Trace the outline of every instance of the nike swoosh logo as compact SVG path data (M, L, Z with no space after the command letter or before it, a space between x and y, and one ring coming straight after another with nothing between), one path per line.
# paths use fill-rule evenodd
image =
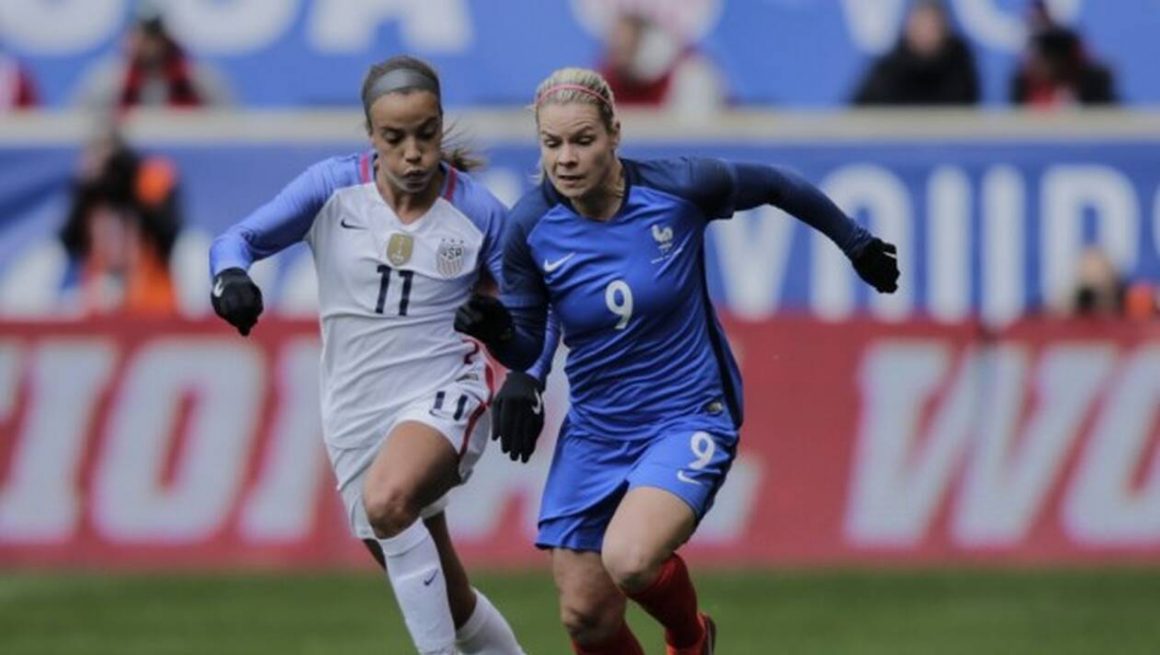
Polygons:
M534 394L535 402L531 408L534 414L538 415L541 414L543 405L542 400L542 395L538 392L533 392Z
M701 485L701 482L690 477L682 470L679 470L676 475L677 479L682 482L699 486Z
M215 283L212 289L212 293L213 297L217 298L221 297L224 290L224 282L220 277Z
M551 262L545 259L543 263L544 272L550 273L556 270L575 255L575 252L572 252L559 259Z
M429 576L422 580L424 586L429 586L434 581L438 574L438 570L431 572Z
M350 229L366 229L365 226L355 224L347 223L346 219L344 218L340 220L340 224L343 228Z

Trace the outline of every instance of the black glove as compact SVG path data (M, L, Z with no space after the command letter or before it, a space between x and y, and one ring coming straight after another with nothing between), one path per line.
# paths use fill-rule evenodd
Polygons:
M502 452L508 454L511 460L526 463L534 451L536 442L544 426L543 386L536 378L523 372L512 371L508 373L504 384L492 402L492 439L499 441Z
M477 339L489 347L504 343L512 338L514 331L511 315L501 301L494 297L475 293L469 300L457 309L454 320L454 329Z
M254 283L245 270L236 267L223 270L214 279L211 295L212 306L218 315L236 328L242 336L248 336L263 310L262 294L258 286Z
M853 260L853 266L861 278L881 293L892 293L897 290L899 273L896 252L897 247L876 237L871 240Z

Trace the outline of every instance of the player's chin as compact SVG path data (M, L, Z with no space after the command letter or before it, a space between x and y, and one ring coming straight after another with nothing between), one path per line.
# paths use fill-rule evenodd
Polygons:
M591 190L583 177L557 177L552 180L556 189L561 195L571 200L575 200L584 196Z

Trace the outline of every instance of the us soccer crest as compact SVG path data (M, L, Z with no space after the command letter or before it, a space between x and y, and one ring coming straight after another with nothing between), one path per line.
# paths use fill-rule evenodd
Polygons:
M388 242L386 255L389 262L396 267L404 265L412 258L414 240L411 235L402 233L393 233L390 237Z
M447 278L455 277L463 268L466 248L463 240L443 238L436 252L436 267L439 273Z

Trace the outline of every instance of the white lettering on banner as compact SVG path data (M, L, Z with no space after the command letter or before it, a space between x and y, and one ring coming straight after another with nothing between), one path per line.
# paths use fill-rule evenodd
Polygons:
M993 0L953 0L952 7L965 34L986 47L1011 52L1021 51L1026 44L1025 9L1023 3L1014 11L1000 9ZM890 49L897 40L910 5L909 0L842 0L843 12L855 44L865 51L879 53ZM1061 22L1071 22L1080 14L1083 0L1047 0L1054 18Z
M84 51L100 45L113 37L118 31L127 6L126 0L4 0L0 5L0 41L34 55L66 55Z
M68 255L57 239L40 241L15 255L13 262L6 267L0 280L0 314L7 318L25 317L38 318L52 315L58 311L60 287L68 268Z
M1160 188L1158 188L1154 196L1153 205L1152 223L1153 253L1154 257L1160 260Z
M429 54L443 53L448 54L462 53L472 46L473 34L473 23L465 0L318 0L314 5L314 14L308 25L308 37L312 46L322 53L360 53L372 47L376 36L383 23L398 19L403 48L422 51Z
M518 475L512 473L513 463L494 446L489 446L476 465L471 477L466 484L453 490L446 516L454 537L469 540L485 539L497 535L503 524L505 510L515 502L522 512L516 524L523 528L523 534L517 538L534 538L536 531L536 519L538 514L540 493L547 475L551 444L544 438L538 445L536 455L528 464L521 466Z
M286 32L293 22L300 4L298 0L170 0L164 4L167 24L182 43L202 54L221 54L238 55L250 53L266 48Z
M856 445L845 532L856 545L904 547L914 544L925 534L930 520L967 445L972 417L979 411L975 376L979 375L976 357L965 355L958 374L934 414L928 435L920 439L920 419L924 406L931 402L951 367L951 349L938 342L883 342L873 346L866 354L859 372L859 387L866 402Z
M1160 458L1154 450L1150 459L1144 459L1149 443L1160 437L1156 432L1160 405L1160 346L1150 345L1136 351L1122 368L1122 373L1111 389L1093 428L1093 434L1079 461L1073 484L1063 503L1062 522L1069 535L1079 543L1102 546L1135 546L1160 544ZM1147 466L1141 484L1134 484L1137 468Z
M213 238L205 229L191 227L181 230L173 246L170 269L174 272L174 286L182 317L201 317L211 314L210 285L207 253L210 249Z
M709 229L711 243L716 247L717 261L731 313L743 319L758 320L768 318L778 306L788 263L796 220L770 205L758 209L738 213L729 221L713 221Z
M318 382L319 374L319 342L315 337L297 339L280 350L275 376L277 412L273 419L270 440L262 451L257 484L243 504L239 529L246 538L256 541L289 541L307 537L314 521L318 491L328 470L322 440Z
M1110 167L1095 165L1062 165L1049 168L1045 173L1041 188L1043 209L1040 223L1043 265L1042 288L1045 299L1052 302L1064 295L1074 284L1076 263L1080 252L1084 247L1083 222L1089 210L1096 219L1096 242L1120 270L1135 270L1140 230L1139 207L1131 181L1122 173Z
M1023 179L1018 170L1010 166L995 166L985 173L982 183L981 272L981 314L984 321L992 325L1001 325L1011 322L1023 314L1026 301L1025 232L1025 192Z
M76 528L81 511L77 476L95 406L111 374L116 355L114 346L104 341L60 339L41 343L24 354L29 366L26 413L22 426L12 426L15 442L9 474L0 493L0 533L6 543L58 541L70 537ZM4 377L11 375L14 367L16 342L7 342L4 347ZM15 385L4 384L13 391Z
M239 492L253 435L257 432L265 387L263 360L253 346L220 339L164 338L149 342L132 358L106 427L105 450L93 477L92 516L96 528L112 542L149 541L187 542L210 538L222 525ZM178 436L175 422L184 396L193 400L185 439L171 485L161 486L169 442Z
M911 0L879 0L875 3L864 0L842 0L842 5L848 28L855 44L863 50L875 53L885 52L891 48L897 39L906 9Z
M318 280L313 258L306 253L292 258L284 264L285 271L281 288L282 292L278 299L278 310L283 316L315 319L318 315Z
M855 546L907 548L917 546L928 536L937 511L962 472L962 482L951 510L949 534L954 544L965 548L1018 546L1038 520L1057 486L1065 496L1057 520L1079 547L1142 547L1160 544L1160 456L1144 457L1156 440L1160 403L1160 346L1149 344L1126 354L1103 342L1058 342L1039 353L1021 346L1001 345L964 353L958 370L952 373L948 349L923 341L881 343L867 352L860 370L860 389L867 402L858 437L845 531ZM1074 476L1064 479L1069 455L1084 436ZM918 419L933 401L931 426L924 430ZM1089 434L1083 427L1093 412L1096 418ZM944 398L937 398L937 389L949 387ZM1136 479L1142 463L1147 467L1140 481Z
M1028 355L1022 347L1000 346L980 353L984 378L979 380L981 405L976 415L978 425L951 529L956 543L972 546L1013 546L1024 538L1061 470L1069 449L1079 435L1081 424L1096 395L1104 389L1105 380L1115 360L1115 351L1107 345L1069 345L1050 348L1039 358L1034 385L1028 383ZM1025 423L1021 414L1030 406L1032 413ZM1030 390L1035 392L1034 399L1025 396Z
M971 206L970 183L962 169L942 165L932 173L928 186L927 211L927 222L930 232L929 244L926 252L930 283L928 306L931 315L939 320L955 321L967 318L971 311L969 289L966 282L970 280L970 255L974 250L969 221Z
M827 176L821 187L848 215L855 216L864 211L869 217L871 231L897 246L901 258L912 252L913 216L909 193L897 176L881 166L859 164L839 168ZM853 313L855 304L854 280L858 278L852 271L849 261L827 237L819 233L814 235L811 257L811 306L822 319L839 320L847 318ZM897 292L889 295L874 294L870 302L873 313L880 318L901 319L912 311L914 287L910 280L916 273L904 267Z

